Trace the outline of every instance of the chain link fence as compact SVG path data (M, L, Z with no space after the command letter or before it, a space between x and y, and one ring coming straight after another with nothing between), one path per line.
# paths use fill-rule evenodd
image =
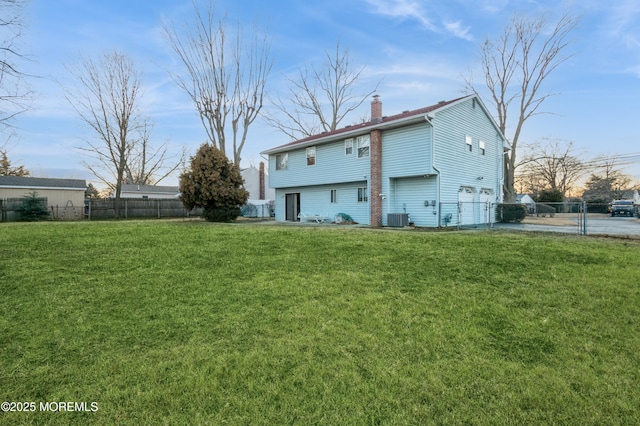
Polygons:
M567 201L556 203L506 204L499 204L488 202L474 202L444 203L440 206L441 218L441 227L455 227L459 229L470 228L497 228L522 230L536 232L554 232L584 235L602 235L640 237L640 205L631 204L632 208L622 213L611 210L611 205L606 203L589 203L582 201ZM501 216L504 206L517 206L518 210L524 208L525 212L520 219L506 223Z
M631 204L631 208L623 216L611 211L611 205L607 203L588 203L584 201L567 201L556 203L538 203L526 204L527 214L522 220L514 223L501 223L499 217L496 226L502 228L520 229L528 231L555 232L584 235L602 235L635 237L640 237L640 206Z

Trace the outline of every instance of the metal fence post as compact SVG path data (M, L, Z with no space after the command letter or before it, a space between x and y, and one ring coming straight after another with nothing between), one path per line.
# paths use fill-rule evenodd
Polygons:
M587 215L588 211L587 206L588 208L586 200L582 202L583 218L583 235L586 236L587 234Z

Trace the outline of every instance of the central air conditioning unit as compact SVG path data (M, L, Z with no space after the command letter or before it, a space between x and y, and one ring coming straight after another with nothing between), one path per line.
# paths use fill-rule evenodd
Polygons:
M392 227L404 227L409 225L409 213L387 213L387 226Z

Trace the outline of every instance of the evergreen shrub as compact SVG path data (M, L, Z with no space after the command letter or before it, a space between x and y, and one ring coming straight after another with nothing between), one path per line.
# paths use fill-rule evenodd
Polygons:
M506 223L521 222L526 216L527 211L527 207L523 204L498 204L496 207L496 220L499 222Z

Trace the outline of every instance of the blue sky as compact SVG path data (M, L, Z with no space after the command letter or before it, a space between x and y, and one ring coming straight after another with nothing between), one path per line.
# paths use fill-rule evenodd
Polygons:
M533 142L544 138L571 141L588 158L600 155L637 154L635 163L625 171L640 182L640 145L635 124L640 120L640 3L636 0L588 0L560 2L556 0L326 0L318 3L296 0L218 0L216 9L227 12L231 21L239 20L247 30L254 26L267 31L272 40L271 54L274 62L269 85L271 95L286 95L285 78L304 65L320 65L325 51L334 49L337 41L350 50L353 64L366 67L360 82L365 92L381 80L378 90L386 116L461 96L464 85L463 77L472 73L479 83L479 45L487 36L492 38L501 33L509 17L516 13L534 14L547 13L553 20L566 11L583 17L571 38L574 55L547 80L543 91L559 94L545 101L543 110L554 113L537 116L528 122L520 143ZM179 27L192 15L192 0L112 0L105 2L90 0L32 0L25 13L27 28L19 45L32 60L21 64L26 72L38 76L30 80L37 95L32 109L17 120L17 136L10 145L9 157L15 165L24 165L34 176L95 179L82 165L83 158L77 149L91 135L64 97L64 86L74 85L65 67L78 63L81 55L97 58L116 49L129 55L143 72L143 110L154 121L153 140L157 144L166 142L177 149L184 145L191 156L206 137L192 104L170 79L168 72L179 67L161 32L163 22L173 21ZM285 136L258 120L251 129L243 154L243 166L262 161L258 152L289 141ZM347 125L369 114L367 102L342 124ZM161 183L177 184L176 177Z

